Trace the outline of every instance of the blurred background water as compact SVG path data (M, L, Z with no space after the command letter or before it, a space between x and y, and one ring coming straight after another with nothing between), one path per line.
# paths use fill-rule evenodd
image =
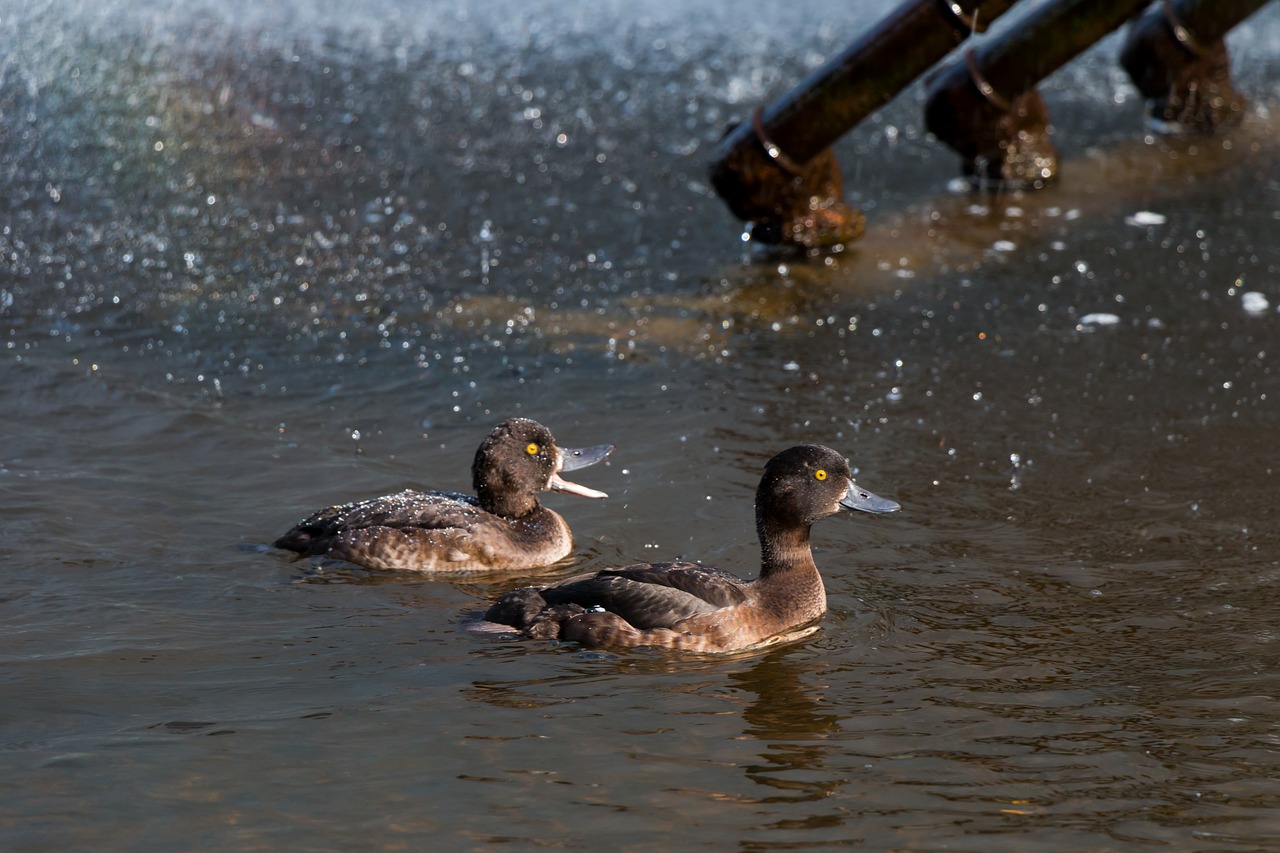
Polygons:
M529 2L513 7L400 0L193 3L0 2L0 673L0 833L5 849L471 849L506 840L519 846L968 850L1269 849L1280 843L1280 537L1276 506L1280 185L1280 14L1272 3L1229 38L1237 84L1253 104L1244 124L1218 137L1173 141L1144 137L1141 104L1107 40L1042 85L1064 161L1060 185L1035 195L972 196L956 185L957 158L923 134L916 86L839 143L851 200L869 214L867 237L831 257L782 257L753 252L705 180L722 129L793 84L895 5L885 0L736 5ZM753 489L765 459L795 442L825 442L849 454L864 485L905 505L895 517L832 519L814 529L832 610L816 636L766 653L717 660L636 650L617 654L466 632L464 618L498 593L572 568L446 582L288 558L265 545L315 507L410 486L465 488L474 447L495 422L516 413L540 419L566 444L618 443L610 463L582 474L610 500L547 497L576 531L575 568L684 557L754 574Z

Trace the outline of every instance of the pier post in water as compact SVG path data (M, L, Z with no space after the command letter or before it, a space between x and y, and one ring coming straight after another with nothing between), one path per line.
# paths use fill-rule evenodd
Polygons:
M1148 102L1148 123L1152 130L1171 135L1206 133L1240 120L1248 104L1231 83L1229 62L1224 39L1225 34L1264 4L1266 0L1158 0L1147 12L1133 22L1121 51L1119 61Z
M966 51L962 59L940 70L929 83L925 109L926 128L963 157L963 173L978 185L1039 189L1057 178L1058 154L1048 137L1048 112L1035 87L1043 79L1146 7L1148 0L1054 0L1033 11L1005 31Z
M974 32L982 30L1017 0L907 0L868 32L774 103L756 110L753 118L729 129L719 145L711 171L711 183L736 217L752 225L752 239L765 243L810 247L830 246L855 240L863 233L865 216L844 201L842 174L830 146L838 138L894 96Z

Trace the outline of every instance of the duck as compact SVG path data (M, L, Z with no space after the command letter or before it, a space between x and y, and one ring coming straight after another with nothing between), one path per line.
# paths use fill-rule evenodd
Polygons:
M900 510L900 504L870 492L856 484L846 458L829 447L807 444L781 451L766 464L755 498L756 527L761 550L759 575L750 581L718 568L691 562L642 563L577 575L550 586L518 588L503 595L484 612L482 631L514 630L528 637L572 641L587 647L653 647L700 653L731 652L789 641L812 633L827 610L825 587L810 547L810 528L815 521L848 510L879 514Z
M274 542L275 547L304 555L336 558L370 569L413 571L425 573L462 573L527 569L548 566L568 556L573 548L570 527L559 514L539 504L539 493L550 490L593 499L607 498L606 493L568 481L560 475L599 463L615 449L612 443L576 449L559 447L550 429L531 419L518 417L505 420L494 427L478 447L472 467L473 495L452 491L402 491L395 494L338 505L315 511Z

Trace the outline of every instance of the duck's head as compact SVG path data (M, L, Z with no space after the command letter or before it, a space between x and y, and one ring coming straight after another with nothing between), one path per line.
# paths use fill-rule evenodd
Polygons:
M497 425L481 443L472 466L473 485L482 505L491 512L510 517L521 516L537 507L537 493L546 490L562 491L588 498L605 498L607 494L564 480L560 473L586 467L601 461L615 448L612 444L582 448L560 448L550 430L536 421L525 418L511 418Z
M844 510L855 510L873 513L885 513L900 510L899 503L878 496L857 485L845 458L834 450L820 445L800 445L781 452L768 462L757 492L756 509L758 524L783 527L806 528L817 520Z

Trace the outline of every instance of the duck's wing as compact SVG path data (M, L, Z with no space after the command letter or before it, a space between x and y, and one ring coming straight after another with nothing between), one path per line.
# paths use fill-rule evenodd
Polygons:
M381 525L344 529L331 538L325 554L330 557L345 560L367 568L429 572L456 572L477 571L503 567L496 559L495 550L486 539L460 527L433 529L417 526L396 527Z
M600 607L621 617L637 629L668 628L686 618L741 604L746 598L742 579L722 570L689 563L664 563L660 564L641 564L574 577L540 592L549 605L576 603L585 608Z
M328 549L334 538L344 532L375 527L403 530L412 528L432 530L467 529L478 520L483 512L475 497L457 492L407 490L397 494L325 508L306 518L275 542L275 546L305 554L320 553Z

